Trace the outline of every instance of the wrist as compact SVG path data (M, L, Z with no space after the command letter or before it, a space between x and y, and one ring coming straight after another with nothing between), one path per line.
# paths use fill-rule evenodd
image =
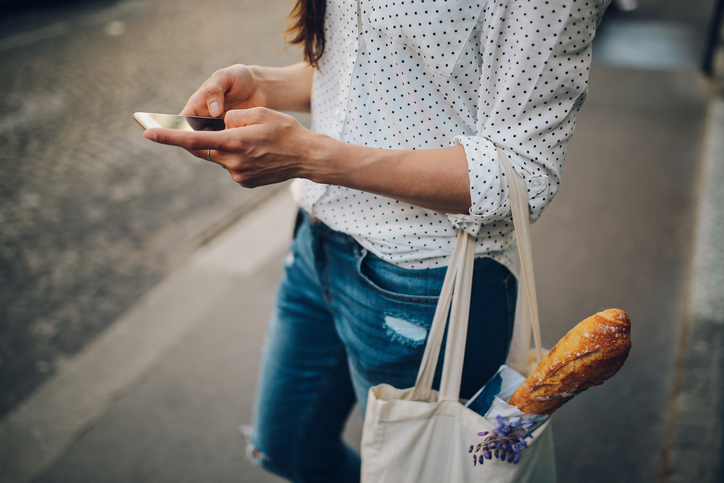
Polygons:
M340 141L325 135L315 134L318 138L317 149L310 151L312 161L309 165L321 167L316 169L304 176L317 183L341 186L358 190L374 192L381 194L381 180L385 179L387 174L397 171L403 155L403 151L375 148L357 145Z
M300 177L306 178L316 183L346 186L350 171L354 168L350 150L351 145L322 134L309 131L311 135L311 142L304 149L305 155L305 166Z
M284 67L274 67L253 65L247 66L256 83L258 91L264 102L264 107L280 111L309 112L311 100L311 85L313 73L312 68L305 64L300 63Z

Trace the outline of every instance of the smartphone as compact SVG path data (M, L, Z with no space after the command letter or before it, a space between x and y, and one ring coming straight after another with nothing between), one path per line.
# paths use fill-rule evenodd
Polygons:
M140 125L146 129L157 127L190 131L218 131L226 129L224 119L207 117L191 116L174 115L143 112L137 112L132 116Z
M480 415L485 416L490 408L496 396L506 402L525 380L525 378L517 372L506 365L501 365L497 374L481 388L466 404L467 407Z

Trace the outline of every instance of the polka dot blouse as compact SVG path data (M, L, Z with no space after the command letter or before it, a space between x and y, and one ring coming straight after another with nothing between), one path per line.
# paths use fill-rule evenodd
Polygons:
M468 164L472 205L468 214L462 215L435 212L381 196L337 186L317 184L307 180L295 180L291 190L300 206L334 229L350 234L365 248L385 260L406 268L422 269L446 265L459 227L477 237L476 256L489 256L512 268L511 255L514 240L507 188L495 147L501 148L527 183L532 221L536 221L558 190L566 149L574 129L576 116L586 97L591 54L591 43L608 1L587 0L328 0L325 21L326 49L314 78L312 97L312 129L345 142L387 149L432 149L457 144L464 146Z

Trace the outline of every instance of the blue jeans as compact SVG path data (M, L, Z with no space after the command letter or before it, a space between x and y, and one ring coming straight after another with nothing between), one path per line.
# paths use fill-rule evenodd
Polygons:
M300 212L295 238L288 256L264 350L249 452L255 462L272 472L295 482L358 482L360 477L360 457L340 439L346 420L356 401L364 416L368 388L384 382L399 388L412 387L415 382L446 268L415 270L404 269L384 261L364 249L351 237L333 230ZM512 333L517 287L515 278L506 267L488 258L475 260L473 288L461 397L470 398L505 362Z

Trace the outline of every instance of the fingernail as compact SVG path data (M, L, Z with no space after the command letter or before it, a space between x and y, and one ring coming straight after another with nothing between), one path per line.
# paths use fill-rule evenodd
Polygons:
M144 133L144 134L146 138L152 141L157 141L157 135L155 132L148 130Z
M209 107L210 113L213 117L215 117L219 115L221 111L221 109L218 103L218 102L215 101L211 103Z

